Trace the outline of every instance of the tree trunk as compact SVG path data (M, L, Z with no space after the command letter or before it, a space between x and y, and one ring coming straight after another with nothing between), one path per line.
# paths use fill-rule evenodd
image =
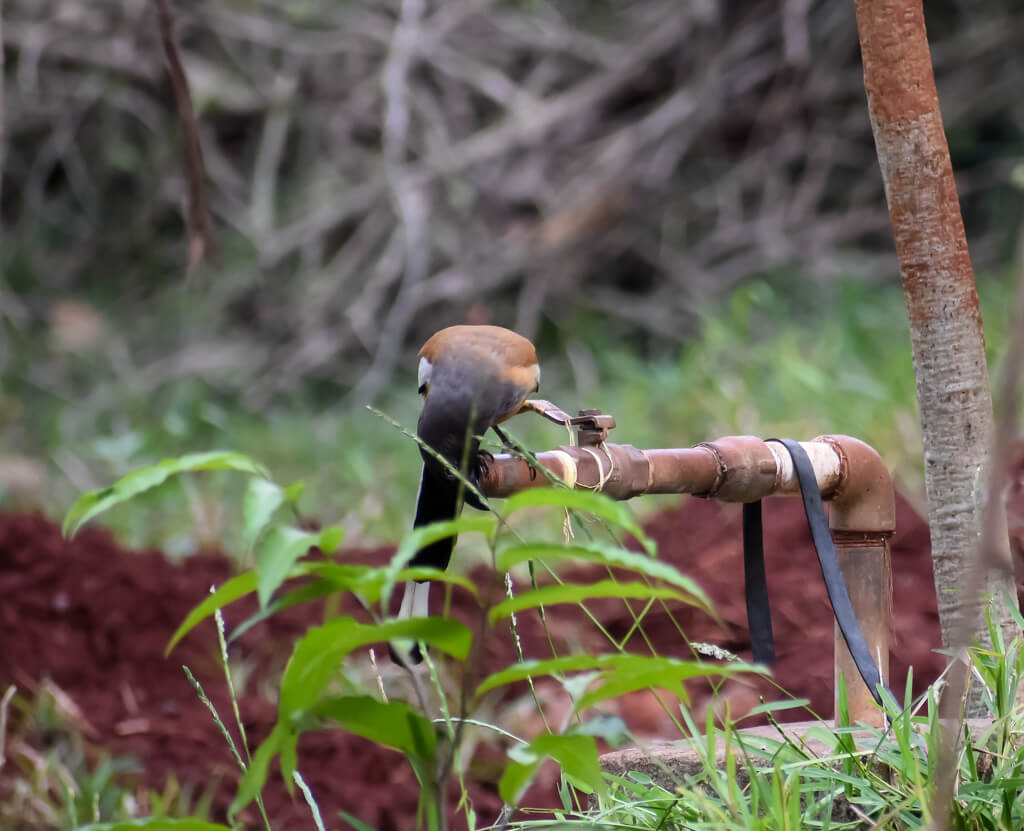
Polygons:
M985 499L987 460L994 434L994 419L978 299L933 74L921 0L855 0L868 104L901 272L908 312L918 401L921 417L935 584L944 645L952 645L966 624L983 642L988 640L979 611L980 598L967 596L967 577L978 550ZM985 580L1005 633L1017 634L1004 598L1016 596L1012 579L993 570ZM1004 514L998 513L1003 526L998 536L1010 560ZM967 712L976 714L981 699L971 695Z

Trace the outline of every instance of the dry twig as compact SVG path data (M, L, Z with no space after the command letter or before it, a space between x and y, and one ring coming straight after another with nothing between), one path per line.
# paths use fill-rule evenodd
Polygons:
M212 253L212 229L203 180L203 162L197 123L188 83L175 39L173 21L169 0L154 0L160 37L173 89L181 127L183 147L183 162L187 196L187 223L189 239L189 273Z

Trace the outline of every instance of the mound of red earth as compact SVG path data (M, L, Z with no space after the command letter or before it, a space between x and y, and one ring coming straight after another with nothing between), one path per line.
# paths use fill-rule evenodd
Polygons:
M157 551L124 551L103 530L87 529L72 540L63 540L58 527L39 515L0 515L0 690L12 682L30 692L48 678L80 714L80 723L91 743L115 755L136 756L143 769L139 784L160 789L170 774L200 791L214 787L213 818L222 820L240 774L223 738L180 667L187 664L230 726L230 710L213 621L204 622L165 659L163 650L176 627L209 590L232 576L233 564L223 556L196 555L174 564ZM713 642L749 658L744 606L739 507L689 498L681 506L652 516L645 529L659 544L659 555L693 577L709 594L725 624L725 630L693 608L670 604L671 617L657 608L644 617L643 630L660 655L689 656L678 629L692 640ZM765 503L765 544L778 657L774 679L793 695L809 698L817 713L831 713L833 623L799 500L771 500ZM418 790L411 770L398 754L336 730L303 734L298 764L317 799L329 828L348 827L337 813L342 809L380 830L412 828ZM893 542L895 631L892 641L892 687L902 691L909 665L918 691L933 680L942 667L937 617L927 527L902 500ZM267 735L276 709L266 695L290 651L290 644L309 626L323 621L322 603L293 608L258 625L232 645L232 659L246 669L240 707L251 744ZM482 732L465 778L480 822L490 822L501 809L496 787L505 750ZM603 637L577 606L548 609L548 625L558 652L608 650ZM672 722L650 692L628 695L610 705L639 737L678 738ZM485 702L486 716L524 736L541 729L534 703L519 686ZM274 768L264 796L267 810L277 831L311 827L310 815L300 796L289 796ZM516 653L506 625L491 630L477 671L493 671L514 661ZM613 637L622 638L633 626L633 615L621 601L601 600L587 606ZM550 657L551 645L535 613L518 615L522 648L527 658ZM757 703L757 695L779 696L769 685L733 682L717 694L729 699L733 716ZM556 726L568 716L568 698L553 682L540 681L536 693ZM690 685L691 705L698 713L714 699L707 683ZM343 551L342 558L381 563L393 549ZM480 617L467 598L456 595L452 613L474 624ZM550 784L533 789L524 804L540 807L554 805ZM227 609L228 627L253 613L254 604L242 601ZM500 579L481 570L472 575L476 583L505 591ZM15 765L8 765L0 779L0 801L4 800ZM464 827L466 821L454 811L458 792L451 788L453 827ZM250 828L262 825L251 805L243 817ZM627 645L633 652L647 649L637 633ZM586 580L588 569L577 568L571 577ZM792 718L807 718L803 710L793 710ZM381 670L393 681L394 668Z

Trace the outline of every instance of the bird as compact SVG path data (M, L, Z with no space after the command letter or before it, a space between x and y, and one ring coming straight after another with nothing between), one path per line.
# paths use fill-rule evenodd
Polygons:
M528 339L509 329L492 325L454 325L432 334L418 353L418 391L424 400L416 431L422 442L463 474L477 489L490 454L480 448L480 438L490 427L507 447L508 439L497 426L518 413L530 394L539 390L540 370L535 347ZM413 524L415 529L438 521L455 519L460 513L463 502L484 510L481 501L434 455L420 447L423 465ZM408 566L447 569L455 544L454 535L425 545L411 559ZM430 582L407 581L398 618L428 616ZM408 653L412 663L419 663L422 658L415 648Z

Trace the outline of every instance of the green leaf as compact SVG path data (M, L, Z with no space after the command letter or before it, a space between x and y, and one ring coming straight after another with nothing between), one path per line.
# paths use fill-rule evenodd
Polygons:
M635 537L649 554L655 554L655 542L647 537L627 506L623 502L618 502L603 494L587 490L571 490L567 488L532 488L512 495L504 502L504 511L506 516L528 507L548 507L565 508L586 511L617 526Z
M237 599L256 590L258 575L254 572L248 572L232 578L212 594L207 597L190 612L183 623L176 630L165 649L165 656L169 654L176 644L203 619L212 615L217 609L222 608Z
M294 797L294 775L297 769L298 762L297 757L297 747L298 737L297 732L289 734L288 738L281 742L280 751L280 760L281 774L289 796Z
M264 536L258 546L256 560L259 574L258 591L260 607L265 607L273 593L287 577L295 562L313 547L318 547L326 554L332 553L340 543L343 537L343 530L337 526L330 526L318 532L312 532L286 526L274 526Z
M585 694L576 704L576 711L582 711L601 702L635 691L655 687L673 688L682 699L689 700L683 684L684 680L709 677L732 677L746 673L768 674L764 667L737 662L725 665L699 661L689 661L671 658L631 655L620 655L618 661L604 674L603 681L599 687Z
M680 659L617 653L599 655L576 655L517 663L484 679L475 691L478 696L499 686L542 675L557 676L566 672L600 669L604 686L583 696L575 707L578 711L613 696L601 693L616 686L623 692L655 686L678 687L682 680L691 678L733 676L749 672L767 674L763 667L739 662L726 665L701 661L685 661Z
M357 593L367 605L381 601L385 587L389 585L393 588L396 581L416 580L421 581L430 580L458 585L472 594L475 599L479 597L478 587L466 577L432 568L420 567L400 570L396 573L390 566L374 568L369 566L346 563L321 562L301 564L306 573L314 573L330 581L340 590Z
M373 584L375 575L383 571L383 567L377 568L362 564L345 563L323 560L316 560L301 563L297 565L289 576L293 576L298 573L315 575L331 584L338 591L362 592L363 587L368 583Z
M328 699L316 704L315 711L318 715L336 721L346 730L376 743L397 749L409 757L427 762L434 760L437 741L435 727L420 712L403 701L397 700L382 702L368 696L354 696Z
M696 605L691 597L671 588L661 588L642 583L624 583L613 580L606 580L591 584L554 584L527 591L507 599L490 610L488 619L493 623L523 609L569 603L580 603L586 600L596 598L614 597L636 599L672 599Z
M147 831L232 831L231 827L195 818L167 818L151 817L122 822L100 823L94 823L78 827L78 831L138 831L138 829L147 829Z
M253 477L249 482L243 502L243 551L247 553L251 552L257 540L270 521L274 513L284 500L284 492L277 484L265 478Z
M305 482L301 480L297 480L284 489L283 494L285 501L293 505L298 502L305 489Z
M602 738L613 747L617 747L629 737L629 729L621 717L605 713L596 716L580 724L575 725L571 731L576 734L596 736Z
M466 659L472 639L471 631L464 625L452 619L435 617L385 621L379 624L362 624L349 617L340 617L321 626L310 629L296 645L285 669L281 684L279 715L280 721L287 721L295 714L310 709L323 693L335 671L350 652L365 645L401 638L415 639L461 660Z
M528 660L514 664L485 678L476 689L476 695L481 695L497 687L538 676L548 675L557 676L561 673L604 668L611 665L622 656L618 653L598 655L579 654L541 660Z
M567 779L577 788L585 793L604 792L606 789L599 761L596 741L593 736L570 733L562 735L540 735L526 746L516 745L508 753L515 760L509 764L499 784L499 793L506 804L517 804L532 781L544 758L552 758L560 764Z
M592 822L573 819L574 820L556 820L547 822L541 821L531 821L528 827L530 831L616 831L620 826L599 822Z
M234 799L229 809L229 819L234 818L239 811L255 799L260 793L268 777L270 763L275 755L284 752L288 745L297 746L297 737L278 721L269 736L260 745L253 755L239 785Z
M464 576L428 567L415 567L401 570L398 575L398 580L402 582L412 580L423 582L428 580L435 582L456 585L470 593L474 598L479 599L479 587L470 579Z
M257 590L259 577L258 571L250 571L229 579L222 587L205 599L191 611L172 637L165 650L165 655L169 653L178 642L202 620L210 616L218 609L226 606L243 596ZM350 569L359 574L375 571L372 567L357 565L338 566L332 563L313 562L298 564L285 576L289 578L317 574L326 566L333 566ZM299 594L297 598L292 598L289 594L289 602L278 606L272 604L242 625L247 628L269 616L275 611L295 605L305 599L312 599L318 594L310 587L308 596ZM332 586L324 594L336 589L349 590L350 586L346 584L340 585L332 580ZM243 633L237 629L231 634L231 640ZM353 577L352 581L353 585L358 585L358 580ZM296 592L301 592L307 587L302 587Z
M791 700L768 702L764 702L756 706L744 714L742 718L746 718L752 716L764 713L770 713L792 709L810 707L810 699L801 698Z
M592 562L612 567L625 569L645 575L650 579L663 581L681 589L692 598L686 601L713 615L710 599L692 579L682 574L672 564L612 544L595 541L584 545L566 545L555 543L530 543L510 546L497 555L496 566L501 571L508 571L515 565L524 561L539 560L549 562L562 560Z
M508 764L499 782L499 795L506 804L516 804L528 788L543 761L543 757L533 754L528 757L517 754L518 761L513 761Z
M84 523L110 508L162 484L173 475L188 471L221 470L232 470L269 478L269 474L264 467L247 456L231 451L210 451L212 452L190 454L177 458L167 458L156 464L132 471L108 487L83 493L68 510L63 521L62 532L65 536L74 536Z
M333 593L337 590L334 584L325 580L314 580L288 592L280 596L248 618L233 629L228 640L233 641L239 638L251 628L279 612L303 603L320 598Z
M415 529L404 537L386 569L386 577L382 589L382 602L390 596L399 574L420 549L432 542L466 532L480 532L489 538L493 536L497 525L497 518L492 515L478 517L464 516L453 520L438 522Z
M377 831L372 827L361 820L345 811L341 810L338 813L340 817L357 831Z

